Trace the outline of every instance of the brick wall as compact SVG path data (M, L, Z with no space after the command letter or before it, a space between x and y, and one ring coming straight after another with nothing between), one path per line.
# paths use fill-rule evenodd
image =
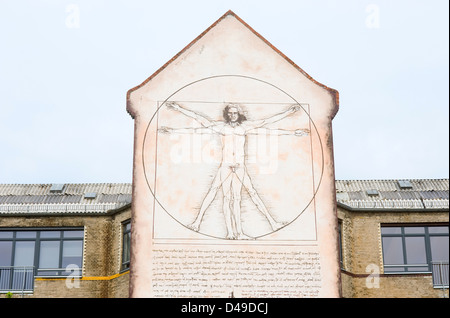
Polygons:
M121 267L122 235L122 222L131 218L131 209L129 208L111 215L94 215L88 216L82 215L72 216L9 216L1 218L0 227L84 227L85 233L83 256L82 278L77 281L80 285L66 284L66 278L36 278L34 292L26 297L46 298L67 297L75 298L82 297L96 298L115 297L128 297L128 271L122 272ZM70 288L67 286L75 286Z
M368 211L358 212L346 210L338 207L338 215L342 228L342 237L344 270L342 272L342 291L343 297L355 298L372 297L406 298L411 297L443 297L443 290L433 288L431 274L414 274L396 275L383 273L383 264L380 227L382 223L406 224L415 223L426 223L449 222L449 212L416 212L406 211L384 212Z
M342 226L343 261L342 282L342 293L345 298L378 297L440 297L444 295L442 290L433 288L431 274L397 275L383 273L380 227L380 223L424 223L449 222L449 212L357 212L338 208L338 216ZM66 284L66 278L54 279L36 278L35 283L35 290L33 294L25 297L69 297L73 298L82 297L128 297L129 279L129 271L122 272L121 265L122 239L122 223L132 217L130 208L111 215L91 216L30 216L24 217L10 216L1 218L0 227L85 227L85 240L82 276L78 287L68 288Z

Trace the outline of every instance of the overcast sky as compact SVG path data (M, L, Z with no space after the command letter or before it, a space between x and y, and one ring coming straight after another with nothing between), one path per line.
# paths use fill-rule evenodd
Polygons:
M316 80L340 92L340 109L333 122L336 179L403 179L449 178L449 0L398 0L392 1L370 0L236 0L184 0L144 1L130 0L114 1L88 0L84 1L44 0L0 0L0 183L45 183L132 182L133 120L126 111L126 92L142 82L230 9Z

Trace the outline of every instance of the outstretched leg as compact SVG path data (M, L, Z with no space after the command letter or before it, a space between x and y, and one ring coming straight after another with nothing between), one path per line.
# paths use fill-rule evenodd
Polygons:
M241 194L243 185L242 181L245 173L245 168L235 168L233 171L231 187L233 195L233 213L236 229L237 239L254 239L248 236L243 232L241 218Z
M228 169L224 168L225 169L221 169L221 174L225 175L228 174L223 183L222 182L223 200L223 208L225 221L227 232L226 239L236 239L235 228L234 226L235 222L235 217L231 210L232 194L231 183L233 178L229 176L231 176L233 172Z
M192 224L188 225L189 228L195 231L198 231L204 215L207 209L210 205L214 199L217 193L217 192L222 185L224 181L223 179L222 181L222 176L220 168L219 169L207 194L203 200L200 210L195 220ZM227 179L227 176L224 176L225 180Z
M274 231L275 231L279 229L285 225L285 223L281 222L277 222L272 216L266 207L263 202L254 188L250 178L246 169L245 168L245 173L242 180L242 184L249 194L253 202L261 213L266 217L269 223L273 230Z

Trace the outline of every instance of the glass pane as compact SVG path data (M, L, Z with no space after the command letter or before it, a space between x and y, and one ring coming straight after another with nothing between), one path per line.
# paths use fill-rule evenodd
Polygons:
M16 238L36 238L36 231L17 231L16 236Z
M128 223L124 225L124 232L127 232L131 230L131 223Z
M40 238L60 238L61 234L61 231L41 231L40 234Z
M434 227L429 227L429 233L441 233L445 234L449 233L449 227L447 226L438 227L437 225L436 227L432 226Z
M404 264L403 254L402 239L401 237L383 237L382 242L383 246L383 250L384 264L391 265Z
M429 272L430 270L430 268L428 267L407 267L407 271L410 272Z
M405 234L424 234L425 232L425 228L423 227L406 227L404 228Z
M72 264L76 265L80 268L81 268L82 262L82 241L67 241L63 242L63 251L62 268L66 268L67 266Z
M405 237L406 254L407 264L427 264L425 244L425 238L423 237Z
M0 266L11 266L12 252L12 242L10 241L0 241Z
M14 266L33 266L34 264L34 260L35 242L33 241L29 242L27 241L25 242L16 242L15 247L15 253Z
M82 230L70 230L68 231L64 231L64 238L83 238L84 236L84 231Z
M11 231L0 231L0 238L12 238L13 236L13 232Z
M59 268L59 261L60 241L42 241L40 245L39 268L42 269L54 269Z
M398 266L400 267L384 267L384 271L385 273L400 272L404 272L406 268Z
M401 228L399 227L382 227L381 230L381 234L401 234Z
M37 275L40 276L56 276L60 274L60 271L51 271L39 270L38 268Z
M130 261L130 236L129 234L125 234L123 238L123 256L122 263L125 263Z
M430 238L432 261L449 261L449 237L447 236L432 236Z

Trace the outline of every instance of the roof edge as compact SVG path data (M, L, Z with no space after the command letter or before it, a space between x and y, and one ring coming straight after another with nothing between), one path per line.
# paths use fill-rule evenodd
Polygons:
M186 46L168 61L140 84L128 90L126 96L126 105L127 112L132 116L130 117L135 118L135 112L131 109L130 96L132 92L140 88L146 84L164 70L169 65L186 51L191 47L220 22L230 14L236 15L230 10L222 16L209 27L193 40Z
M337 203L337 207L353 212L399 212L397 213L406 212L449 212L449 208L425 208L427 207L419 208L367 208L363 208L353 207L346 204L338 201Z
M329 87L321 83L316 80L300 67L293 61L278 49L259 33L233 12L231 10L226 13L231 14L239 21L271 48L283 58L290 64L299 71L306 77L314 83L325 89L332 95L335 106L335 111L331 114L331 118L334 118L338 111L339 107L339 92L335 89Z
M302 69L295 63L260 34L257 32L249 25L236 14L232 10L228 10L228 11L192 41L161 67L155 72L146 79L140 84L128 90L126 96L126 107L127 111L134 120L136 113L132 109L131 105L130 98L131 93L140 88L146 84L160 73L170 64L180 56L191 47L205 35L213 28L229 15L234 17L246 27L254 34L270 47L290 64L299 71L310 80L321 87L325 89L332 95L335 107L334 111L331 115L331 118L334 118L339 108L339 92L335 89L329 87L317 81Z

